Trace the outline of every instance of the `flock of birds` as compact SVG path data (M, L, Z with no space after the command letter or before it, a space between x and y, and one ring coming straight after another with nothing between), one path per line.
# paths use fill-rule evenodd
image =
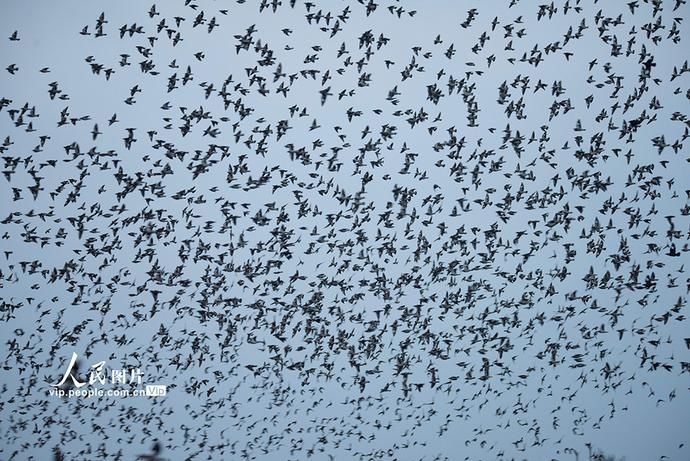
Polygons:
M28 5L8 5L2 53L1 126L0 287L3 353L0 459L44 459L329 460L584 459L598 433L615 424L629 425L635 409L688 413L690 346L687 312L690 283L689 65L683 50L688 8L684 0L530 2L413 4L391 0L332 2L273 0L222 2L183 0L122 9L83 2L72 12L45 5L46 20L29 21ZM60 377L72 352L79 354L81 370L103 359L109 368L139 367L147 384L167 384L166 398L54 398L47 391ZM659 459L681 459L688 454L686 419L668 422L671 444L649 448Z

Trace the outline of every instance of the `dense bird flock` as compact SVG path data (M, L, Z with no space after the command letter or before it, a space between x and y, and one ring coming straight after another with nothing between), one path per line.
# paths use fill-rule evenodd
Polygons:
M2 85L0 97L2 187L0 277L3 353L0 453L2 459L333 460L583 459L609 427L622 426L645 442L632 415L647 414L666 437L650 436L645 459L688 459L690 336L687 316L690 281L689 69L686 40L688 7L685 1L407 2L363 0L342 2L181 0L173 2L3 4ZM74 376L83 380L91 364L141 370L144 384L167 384L166 397L57 398L48 392L64 373L73 352L79 356Z

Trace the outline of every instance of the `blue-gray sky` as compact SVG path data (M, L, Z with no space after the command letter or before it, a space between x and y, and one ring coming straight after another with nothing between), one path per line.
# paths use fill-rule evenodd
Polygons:
M261 9L261 2L158 2L151 18L151 5L138 2L11 2L2 5L2 126L1 278L4 403L0 407L0 459L44 459L56 445L71 459L133 459L159 439L167 459L494 459L570 459L587 454L587 444L629 460L688 459L690 417L687 291L689 185L687 145L686 5L673 2L557 2L551 15L532 2L382 2L368 15L366 2L278 2ZM58 399L48 392L61 375L73 351L86 366L105 359L108 369L141 367L145 383L169 385L166 398ZM136 140L127 150L128 127ZM290 128L278 139L281 122ZM104 12L101 37L96 23Z

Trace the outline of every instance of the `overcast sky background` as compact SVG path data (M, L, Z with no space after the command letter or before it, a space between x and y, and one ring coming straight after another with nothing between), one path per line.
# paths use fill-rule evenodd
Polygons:
M679 211L688 204L688 149L658 151L650 139L663 136L670 146L688 127L672 115L687 112L688 75L669 80L685 59L687 23L676 21L682 40L675 44L667 36L676 18L687 18L687 4L674 11L670 1L656 17L643 1L633 15L624 3L580 1L582 10L564 15L562 3L553 18L537 21L538 5L524 1L510 8L503 2L382 2L370 16L358 2L329 2L311 8L338 15L349 5L352 17L334 37L307 22L304 3L259 11L259 3L194 2L196 11L183 2L157 3L160 16L148 17L150 5L139 2L9 2L2 4L2 69L16 63L14 75L3 69L0 97L11 101L0 113L1 138L13 142L3 153L3 170L10 170L7 157L21 159L9 182L1 177L0 228L2 285L3 402L0 407L0 459L44 459L57 444L73 459L94 459L100 444L108 459L133 459L160 438L168 459L306 459L313 447L313 459L575 459L567 447L587 454L586 443L629 460L690 459L690 375L679 364L690 360L686 314L687 252L669 257L668 214L682 235L674 242L680 251L687 243L690 222ZM255 304L265 279L300 274L291 293L282 288L265 297L291 303L301 294L309 300L322 276L353 284L376 275L356 271L358 246L353 256L309 250L312 228L328 235L326 214L349 213L332 192L319 194L319 175L351 195L360 190L365 171L373 174L362 203L372 207L371 221L360 224L375 249L379 230L397 239L398 252L390 257L371 249L370 256L392 284L419 264L423 288L407 283L389 301L366 289L360 299L347 300L338 287L321 287L325 330L353 332L349 345L370 337L365 327L387 303L393 305L377 358L361 367L368 384L361 393L345 350L332 354L334 378L306 377L288 367L256 376L247 366L272 363L270 345L285 348L264 323L254 325ZM109 368L140 366L146 383L170 385L167 397L64 401L47 395L50 384L60 377L73 350L87 365L105 359ZM460 226L481 228L472 271L454 278L463 291L477 279L489 286L479 298L442 318L439 305L453 281L432 279L429 264L413 261L420 231L429 241L434 264L468 259L442 247ZM398 384L382 395L381 389L394 381L393 360L406 333L392 334L391 323L420 302L431 321L426 329L452 341L450 360L435 359L413 330L411 382L426 384L407 399ZM270 239L273 225L260 228L250 219L270 201L288 212L293 254L272 276L249 281L241 272L213 272L231 260L237 267L276 258L249 249ZM521 328L498 325L489 334L507 335L514 348L502 358L513 375L465 383L465 361L481 376L482 359L474 332L457 333L460 325L482 327L481 312L497 308L521 319ZM255 24L253 39L269 45L287 75L311 68L331 71L328 84L299 75L286 97L275 93L274 66L258 67L272 91L266 98L248 84L246 68L258 66L255 50L235 52L236 38ZM134 239L146 222L121 223L146 208L178 222L169 234L154 240L155 260L169 274L182 264L182 277L168 287L151 280L149 259L138 260ZM492 149L506 162L503 171L484 174L476 189L469 174L457 183L448 171L454 161L433 148L453 125L466 142L461 158L471 172L478 162L471 152ZM588 289L583 278L591 268L599 277L614 269L610 258L626 238L632 257L620 271L625 278L636 263L641 266L641 281L654 271L659 287L651 291ZM529 194L563 186L565 198L545 208L525 209L522 203L504 224L493 207L481 208L487 189L495 188L494 204L523 185ZM483 233L495 222L504 241L530 230L513 248L528 253L531 239L540 246L528 261L499 252L490 265L482 269ZM376 222L394 200L393 186L417 189L411 204L419 215L409 241L403 238L409 218L395 219L390 229ZM217 282L217 296L242 298L241 307L218 308L237 330L223 349L228 325L199 321L200 299ZM228 185L228 168L245 155L248 171L237 184L276 166L297 178L286 187L271 191L281 178L276 171L268 185L249 190ZM436 105L427 99L427 86L436 83L447 93L448 76L466 80L479 106L478 127L469 127L462 95L447 95ZM391 39L375 52L362 71L372 75L370 86L358 87L356 64L337 74L347 56L336 57L343 42L354 63L366 55L358 40L367 29ZM264 157L234 139L234 122L245 135L285 118L292 127L280 141L272 134ZM530 76L523 119L507 118L497 88L519 76ZM305 318L287 319L292 337L285 361L318 368L323 359L308 361L316 345L304 341ZM603 17L623 18L611 31L625 51L632 27L636 28L635 54L613 58L593 23L599 9ZM367 125L376 137L385 123L398 126L395 139L382 142L380 155L367 151L362 171L353 165ZM216 94L228 76L250 90L241 100L255 111L242 120ZM557 41L584 19L588 28L563 50L547 54L537 68L520 60L523 54ZM179 135L180 116L203 105L223 132L214 140L202 134L211 121L202 121L186 136ZM128 175L144 172L143 183L164 183L165 196L135 190L119 201L118 166ZM640 47L655 56L649 89L627 114L622 106L639 85ZM196 178L189 167L196 150L205 152L211 143L230 146L230 154ZM566 180L571 173L598 172L613 183L604 192L584 195ZM598 132L605 133L605 153L592 166L575 158L576 135L583 135L585 149ZM630 143L606 126L637 118L644 111L657 120L643 123ZM246 203L251 213L226 230L218 202ZM608 221L601 255L590 254L580 234ZM322 167L291 160L285 145L310 146L318 138L324 145L309 155ZM581 216L566 232L560 224L552 232L544 224L567 204ZM184 239L192 239L192 256L202 240L213 260L180 261L178 253ZM113 150L120 165L85 154L71 162L63 146L78 142L81 152ZM177 46L155 28L162 18L173 28L176 16L186 18L178 29L183 39ZM296 188L324 213L297 219ZM27 104L41 116L24 118L36 131L17 125L7 112ZM521 158L502 138L507 124L526 138ZM524 277L507 284L500 272L514 273L520 265L524 274L545 273L543 288ZM141 73L139 45L151 49L158 76ZM171 159L153 145L158 138L190 153L183 160ZM606 363L620 366L616 389L605 388L601 370ZM430 119L413 128L395 110L427 111ZM443 206L428 227L426 196L443 194ZM551 342L562 343L557 367L537 357ZM180 79L190 65L194 80L168 94L167 82L174 72ZM495 17L501 21L481 52L470 50ZM566 242L578 251L563 281L550 276L565 266ZM48 280L69 261L78 261L73 280ZM86 254L85 245L91 236L96 248L115 243L114 256ZM663 39L655 46L643 30L661 17ZM574 109L549 120L551 103L569 98ZM428 364L438 367L441 384L459 375L451 385L429 388ZM640 366L643 347L671 371ZM638 186L659 175L658 198L651 200ZM630 229L625 208L638 209L649 222ZM220 263L216 257L241 237L250 243ZM403 174L403 144L418 156L409 174ZM400 73L413 59L425 70L402 82ZM325 170L332 146L339 146L339 172ZM92 73L87 57L114 71L110 79ZM146 33L120 39L119 27L142 25ZM626 198L616 213L599 212L609 196L615 204L623 193ZM530 338L524 326L543 312L546 320ZM70 117L90 116L90 120L56 126L66 106ZM162 345L156 334L163 325L180 346ZM49 99L49 83L56 81L68 100ZM31 196L32 166L42 178L39 196ZM630 179L636 165L654 164L653 173ZM190 189L201 204L172 198L176 192ZM658 321L681 297L683 308L666 322ZM88 215L81 238L69 218ZM175 369L174 356L194 358L187 370ZM566 294L592 295L601 311ZM105 11L104 37L93 36L100 12ZM32 231L49 238L44 246L25 241ZM84 328L73 345L64 336L84 321ZM622 89L613 97L609 72L621 78ZM525 37L504 37L504 26L512 23ZM77 201L64 204L84 170ZM309 116L290 118L291 105L308 108ZM473 209L450 216L462 196ZM460 27L472 7L479 11L470 28ZM133 147L125 149L126 128L136 128ZM548 141L526 144L533 132L539 138L548 125ZM337 305L347 312L342 322L326 310ZM525 294L534 297L532 308L514 306ZM400 93L397 106L385 100L394 85ZM319 89L330 86L333 95L321 106ZM346 215L333 228L350 229L354 219ZM135 84L141 89L133 105L124 104ZM584 355L584 368L570 368L575 353ZM279 305L265 320L279 322L284 313ZM515 171L526 168L534 173L533 181L521 179ZM22 269L22 262L43 264L35 274ZM223 456L210 447L226 443L234 448ZM562 81L564 95L551 94L553 81ZM174 174L152 177L168 162ZM206 100L203 83L214 83L215 92ZM363 115L348 122L347 109L361 110ZM543 292L551 282L559 294L549 298ZM122 53L130 54L131 66L119 66ZM90 135L95 122L102 133L94 143ZM207 23L191 27L201 9ZM563 320L566 307L575 306L576 316ZM214 15L219 26L209 35L207 25ZM615 329L608 313L621 308ZM161 291L154 316L152 289ZM547 90L533 93L538 79L547 84ZM347 229L333 241L357 237ZM509 88L512 101L520 99L520 88ZM176 295L182 300L176 309L166 304ZM440 221L449 225L445 237L438 234ZM338 100L339 91L352 89L356 93ZM351 265L338 274L337 266L349 258ZM513 414L517 401L525 406L525 413ZM652 241L662 249L657 255L648 251ZM450 60L444 54L452 43L456 54ZM554 149L551 167L542 153ZM303 60L312 53L320 58L311 65ZM654 332L632 333L653 323ZM603 108L609 111L600 123L594 120ZM646 227L657 234L637 239ZM532 444L537 425L542 445ZM116 112L119 122L109 128L108 120ZM51 136L35 153L41 135ZM126 344L118 346L112 339L124 335ZM388 5L405 9L399 18ZM664 107L652 111L652 97ZM544 233L535 236L530 220ZM67 236L56 246L61 227ZM111 341L93 343L104 333ZM187 387L206 379L194 392ZM20 41L7 39L17 29ZM564 350L569 341L581 349ZM56 167L38 166L57 159ZM573 132L579 120L585 132ZM159 37L152 48L146 37ZM611 117L615 100L621 108ZM602 333L585 336L603 325ZM589 381L580 387L581 372ZM379 157L383 167L370 166Z

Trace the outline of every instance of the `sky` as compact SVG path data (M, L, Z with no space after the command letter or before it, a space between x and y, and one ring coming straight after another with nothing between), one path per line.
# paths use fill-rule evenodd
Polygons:
M687 5L674 2L553 2L553 14L533 2L379 2L275 2L176 1L163 3L79 1L29 3L11 0L2 4L0 119L2 145L0 286L3 356L0 459L45 459L58 446L68 459L135 459L160 441L160 459L360 459L437 460L583 459L591 448L629 460L688 459L690 342L687 313L690 190L687 149L688 68L685 53ZM166 396L58 397L52 394L75 352L79 358L82 383L91 365L103 362L109 380L85 384L85 389L113 391L112 371L139 370L142 378L131 389L164 384Z

